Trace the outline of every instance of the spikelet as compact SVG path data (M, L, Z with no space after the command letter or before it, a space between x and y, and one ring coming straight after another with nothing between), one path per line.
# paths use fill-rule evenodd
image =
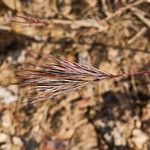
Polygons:
M36 107L44 102L48 100L53 100L60 96L63 96L72 92L80 89L95 82L106 79L112 79L122 77L122 78L130 76L149 75L150 75L150 71L146 71L134 73L126 73L118 75L115 75L103 72L94 67L83 64L72 62L67 61L66 59L56 58L52 56L51 55L48 59L44 58L45 63L39 63L26 62L22 64L20 70L19 68L17 73L18 79L18 83L21 89L25 89L31 93L36 93L36 94L30 97L25 105L25 106L30 107Z

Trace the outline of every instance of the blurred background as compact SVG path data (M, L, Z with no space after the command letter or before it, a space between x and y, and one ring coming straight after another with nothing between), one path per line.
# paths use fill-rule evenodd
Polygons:
M150 76L129 77L124 79L110 80L105 80L90 86L86 87L81 90L62 97L56 101L51 100L49 105L43 105L34 112L27 111L21 111L18 107L22 101L28 98L27 93L21 91L18 85L11 85L17 81L15 74L18 68L12 67L17 63L22 63L28 60L35 61L45 61L44 57L54 53L67 59L72 62L77 62L93 66L107 73L118 74L126 72L136 72L150 69L150 53L149 32L150 24L149 15L150 9L149 4L150 0L1 0L0 3L0 150L132 150L150 150ZM31 51L35 54L35 59L26 54Z

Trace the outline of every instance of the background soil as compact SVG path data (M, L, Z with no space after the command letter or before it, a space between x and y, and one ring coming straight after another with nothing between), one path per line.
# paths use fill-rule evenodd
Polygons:
M0 3L0 150L63 150L67 149L76 150L109 150L146 150L150 149L150 76L129 77L125 79L109 80L102 81L92 86L86 87L78 91L62 97L56 101L50 100L49 104L41 107L35 112L18 110L21 101L28 98L27 94L22 91L17 85L10 85L17 81L15 76L16 68L14 67L16 63L24 62L28 60L36 61L45 61L44 57L54 53L66 58L70 61L74 61L91 65L103 71L114 74L118 74L124 72L133 72L145 70L149 70L150 66L150 55L149 32L150 25L149 16L149 1L139 0L135 1L115 0L81 0L25 0L1 0ZM50 20L57 19L62 23L53 26L45 25L41 26L23 23L12 21L13 17L25 11L36 17ZM79 20L82 19L91 23L89 27L69 25L64 25L62 20ZM36 58L36 60L27 54L32 51ZM140 1L140 3L132 6L136 1ZM120 13L115 14L116 10Z

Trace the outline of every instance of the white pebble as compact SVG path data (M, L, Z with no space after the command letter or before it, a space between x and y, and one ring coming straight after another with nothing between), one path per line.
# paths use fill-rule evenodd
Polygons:
M138 129L134 129L132 135L133 135L132 140L135 145L138 149L142 149L145 142L146 143L148 139L149 138L147 134Z
M9 138L8 135L7 135L4 133L0 133L0 143L4 143L8 141Z

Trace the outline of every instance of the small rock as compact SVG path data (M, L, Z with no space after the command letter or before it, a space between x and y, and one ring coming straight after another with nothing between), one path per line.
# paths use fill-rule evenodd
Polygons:
M11 128L12 126L12 121L11 114L7 111L5 111L2 117L2 126L5 128Z
M4 144L0 147L1 149L2 150L12 150L12 145L9 143L5 144Z
M145 142L146 143L148 139L149 138L147 134L143 132L139 129L134 129L132 135L133 135L132 140L135 145L138 149L142 149Z
M12 142L13 140L13 144L23 146L23 143L20 138L15 136L14 138L13 136Z
M118 50L117 50L110 48L108 52L108 56L110 60L117 61L119 60L120 62L119 56L118 58L119 53Z
M136 127L139 128L141 127L141 121L140 120L136 120L135 123Z
M0 143L4 143L8 141L9 138L8 135L7 135L4 133L0 133Z
M4 133L0 133L0 150L12 150L11 147L11 145L10 140L8 135Z
M26 53L26 52L27 51L23 50L17 59L18 62L24 62L25 60L26 55L25 57Z
M107 132L104 136L105 140L109 143L111 143L112 139L111 134L110 136Z
M124 137L123 137L121 132L120 132L116 129L114 129L112 133L114 141L115 146L125 146L126 145L126 141Z
M17 96L12 94L11 91L10 92L7 88L0 86L0 92L1 90L0 95L0 99L2 99L2 101L6 103L10 103L16 101L17 101Z
M16 136L15 135L12 139L12 143L13 141L12 145L12 149L10 150L24 150L24 145L20 138Z
M88 52L86 51L80 51L78 57L80 63L82 64L86 64L91 65L91 60ZM89 47L84 47L87 48Z

